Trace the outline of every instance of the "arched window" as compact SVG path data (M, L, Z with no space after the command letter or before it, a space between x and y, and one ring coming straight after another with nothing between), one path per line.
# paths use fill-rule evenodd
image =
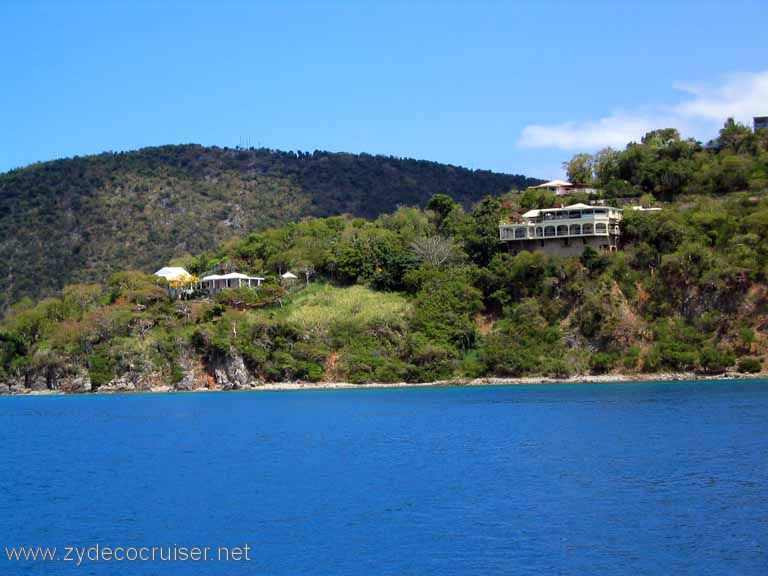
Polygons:
M595 226L595 232L598 234L604 234L607 232L607 228L605 223L597 223Z
M522 227L519 227L514 229L514 237L518 239L521 238L525 238L526 236L526 229Z
M581 226L577 224L572 224L570 227L570 235L580 235L581 233Z
M537 237L541 237L544 235L543 230L544 229L540 226L538 227L536 227L536 235Z
M544 230L544 236L547 237L551 237L556 235L555 232L555 227L553 226L546 226Z
M585 235L590 235L594 233L594 225L591 223L587 223L589 224L584 224L582 228L582 234Z
M557 236L564 236L568 234L568 226L566 225L560 225L558 226L557 227Z

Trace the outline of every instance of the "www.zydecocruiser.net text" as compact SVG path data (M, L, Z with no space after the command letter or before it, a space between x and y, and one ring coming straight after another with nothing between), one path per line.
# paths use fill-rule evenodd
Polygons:
M170 546L105 546L96 544L88 546L39 547L28 546L5 547L6 560L11 561L52 562L68 562L78 566L91 562L240 562L251 560L252 547L247 544L232 547L182 546L174 544Z

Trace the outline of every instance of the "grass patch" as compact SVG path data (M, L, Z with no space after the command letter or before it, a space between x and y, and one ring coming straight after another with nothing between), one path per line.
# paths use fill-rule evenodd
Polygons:
M362 286L339 288L328 285L319 285L308 288L297 294L287 306L285 312L287 320L302 330L313 332L324 332L333 326L352 323L356 326L369 326L374 324L387 325L400 325L411 311L410 303L401 295L385 292L377 292Z

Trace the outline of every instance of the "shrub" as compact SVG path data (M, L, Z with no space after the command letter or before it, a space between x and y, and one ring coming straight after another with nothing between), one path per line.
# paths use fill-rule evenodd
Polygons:
M218 304L240 309L245 308L252 308L273 305L286 295L286 291L283 287L272 284L265 284L257 288L245 287L226 289L219 292L215 295L214 300Z
M729 366L733 365L735 358L734 354L728 350L720 350L714 347L708 346L699 351L699 363L703 371L711 373L715 373L724 372Z
M483 365L478 350L474 349L466 352L461 362L461 375L468 378L478 378L483 376Z
M114 378L114 363L105 350L101 349L91 354L87 357L87 363L88 371L93 387L96 388L106 384Z
M759 373L762 369L762 363L760 359L748 357L739 360L738 365L738 371L744 373Z
M598 374L609 372L615 365L618 358L617 354L613 353L600 352L593 354L590 358L590 368L593 373Z
M113 302L119 298L123 298L132 303L137 304L147 305L164 300L169 298L167 290L162 284L165 280L155 276L137 271L122 271L114 274L109 280L110 296L110 300Z
M626 351L623 358L622 363L623 367L627 369L632 369L636 368L641 354L641 349L637 346L630 346Z
M455 350L451 347L430 341L421 334L413 334L408 343L407 357L412 364L411 371L408 379L413 381L428 382L448 378L452 373L456 357Z
M694 347L688 344L680 342L657 342L652 347L644 359L644 371L651 372L662 370L674 370L685 371L695 369L697 364L698 356Z
M473 346L476 335L476 329L473 317L482 307L481 292L470 285L468 279L451 269L443 271L434 270L432 274L423 284L416 297L411 325L415 331L421 332L432 341L448 347L453 347L459 350L466 350Z

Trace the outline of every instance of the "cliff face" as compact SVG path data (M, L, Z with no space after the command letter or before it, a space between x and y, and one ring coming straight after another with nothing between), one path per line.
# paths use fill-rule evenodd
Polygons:
M10 377L0 383L0 394L21 394L55 392L71 394L95 392L134 392L158 390L186 391L201 390L242 390L253 389L265 383L247 369L242 355L234 349L225 354L216 353L207 359L194 357L190 351L185 351L176 380L171 382L162 371L162 367L151 367L144 372L130 371L121 373L108 381L94 387L86 366L71 366L64 368L31 370L19 377Z

